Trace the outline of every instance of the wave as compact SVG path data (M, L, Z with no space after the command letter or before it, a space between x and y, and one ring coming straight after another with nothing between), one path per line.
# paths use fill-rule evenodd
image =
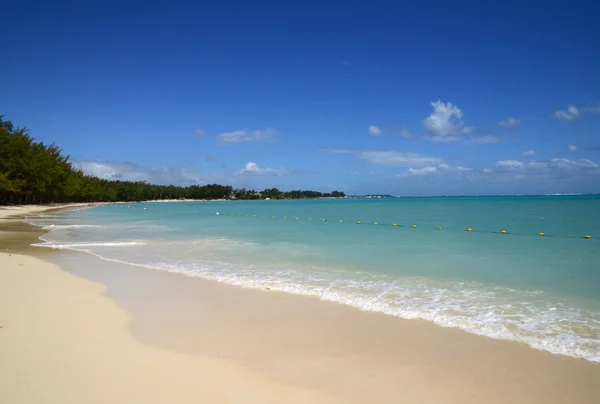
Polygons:
M56 249L72 249L76 250L83 249L91 247L122 247L144 245L147 243L135 241L129 242L100 242L78 243L62 243L46 241L43 243L38 243L32 244L32 246Z
M43 229L48 230L72 229L87 228L100 228L104 226L86 224L82 224L78 225L74 224L68 225L57 225L51 224L53 225L49 225L43 226Z
M384 275L365 272L353 273L353 278L339 278L341 274L310 267L273 271L245 262L241 264L229 261L207 260L193 262L170 260L143 263L111 258L89 249L83 251L104 260L196 277L246 288L265 289L300 295L310 296L358 308L365 311L372 311L407 319L422 319L443 327L455 327L471 333L498 339L518 341L537 349L596 362L600 362L600 309L589 310L569 301L558 302L542 290L519 290L503 287L494 287L473 282L453 282L441 284L422 277L394 278ZM108 243L123 245L136 245L136 243ZM95 243L105 247L107 243Z

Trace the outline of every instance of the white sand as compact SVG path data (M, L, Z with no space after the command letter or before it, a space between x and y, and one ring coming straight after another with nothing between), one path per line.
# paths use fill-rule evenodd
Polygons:
M275 382L233 361L189 356L155 348L136 341L128 331L129 314L103 295L104 285L78 278L62 271L57 267L32 257L4 254L0 254L0 351L0 403L12 404L75 403L313 403L336 402L332 397Z

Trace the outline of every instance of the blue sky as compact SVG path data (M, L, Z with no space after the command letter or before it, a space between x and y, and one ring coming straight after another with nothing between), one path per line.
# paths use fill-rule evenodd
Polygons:
M59 144L75 163L89 173L103 177L183 184L218 182L254 188L341 190L351 193L389 193L397 195L427 195L600 192L600 29L597 23L600 3L579 1L541 6L538 2L332 2L175 2L25 2L3 4L0 37L3 58L0 64L0 112L19 126L27 126L36 139Z

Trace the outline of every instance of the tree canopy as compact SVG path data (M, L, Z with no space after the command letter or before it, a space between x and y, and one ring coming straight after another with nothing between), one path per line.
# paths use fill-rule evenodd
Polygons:
M0 114L0 204L18 204L64 202L95 202L140 201L166 199L238 199L242 200L255 199L292 199L330 197L345 197L343 192L322 193L315 191L296 191L284 192L276 188L266 189L260 192L254 190L236 189L228 185L209 184L184 187L172 185L158 185L140 181L107 180L88 175L73 166L58 146L35 141L29 134L26 128L15 128L11 121L5 121Z

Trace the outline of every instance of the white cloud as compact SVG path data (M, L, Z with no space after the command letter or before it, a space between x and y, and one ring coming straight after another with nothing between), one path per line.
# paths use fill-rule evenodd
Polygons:
M205 131L201 129L197 129L195 132L195 134L199 137L203 138L208 136L208 135Z
M575 145L569 145L568 147L568 151L573 152L575 152L579 150L579 147Z
M598 106L584 107L581 110L581 112L600 113L600 105L596 105Z
M497 161L495 164L496 167L508 168L510 169L523 167L525 164L524 162L515 160L505 160L501 161Z
M373 165L392 167L419 167L439 164L443 163L443 159L437 157L429 156L417 153L392 150L382 151L378 151L355 149L324 149L323 152L334 154L349 154L354 156L368 164Z
M266 142L274 140L277 131L272 128L267 128L264 130L256 130L249 132L246 130L240 130L229 132L225 132L218 135L216 137L217 142L226 145L243 142Z
M403 129L400 130L400 135L405 138L412 138L416 136L411 132L408 130L403 128Z
M521 154L524 156L535 156L537 153L537 151L532 149L530 150L525 151Z
M170 168L162 166L155 166L147 167L128 162L94 161L81 160L73 162L73 167L83 170L85 174L108 180L137 181L144 181L154 184L161 184L190 185L204 182L202 177L197 173L191 170Z
M577 119L580 115L581 113L577 107L573 105L569 105L567 109L565 110L558 110L554 112L555 119L556 118L561 120L565 120L569 121Z
M441 163L441 164L422 167L423 168L414 168L410 167L403 173L399 175L400 177L419 176L429 175L433 174L452 173L464 173L472 171L472 169L460 166L451 166L445 163Z
M447 136L468 134L472 132L472 128L464 126L462 121L463 113L461 109L449 102L447 104L439 100L430 104L434 110L430 116L423 121L423 125L430 134L435 137L442 138Z
M397 177L411 177L436 176L447 180L449 175L455 178L467 178L485 180L509 180L533 180L537 181L559 179L573 179L593 175L600 176L600 165L588 159L571 160L559 158L549 160L539 161L501 160L488 167L477 169L473 169L460 166L452 166L444 163L417 168L411 167Z
M435 173L439 170L436 166L427 166L425 167L416 169L414 168L408 168L406 172L405 171L405 175L412 175L421 176L430 174Z
M464 142L469 143L487 144L496 143L500 141L500 137L493 135L485 135L481 136L473 136L468 140Z
M243 175L260 175L258 176L267 175L274 175L279 176L286 175L288 171L281 169L276 169L265 167L259 167L256 163L252 162L248 162L244 168L236 174Z
M502 120L498 122L498 125L505 128L513 128L519 125L520 123L520 119L512 117L508 117L507 119Z
M483 172L496 174L502 176L508 176L515 179L538 178L569 178L589 174L600 174L600 166L596 163L586 159L572 160L560 158L556 158L545 161L531 161L527 162L523 161L511 160L498 161L491 167Z
M403 128L399 130L399 134L406 139L423 140L439 143L446 143L457 142L465 144L488 144L500 142L501 138L489 131L479 130L473 127L465 126L463 119L463 111L455 105L449 102L443 102L439 100L431 103L434 111L421 122L427 133L423 134L413 133L408 130ZM517 118L507 118L510 120L519 121Z
M383 135L383 131L378 127L373 125L370 125L368 128L369 135L372 136L379 136Z

